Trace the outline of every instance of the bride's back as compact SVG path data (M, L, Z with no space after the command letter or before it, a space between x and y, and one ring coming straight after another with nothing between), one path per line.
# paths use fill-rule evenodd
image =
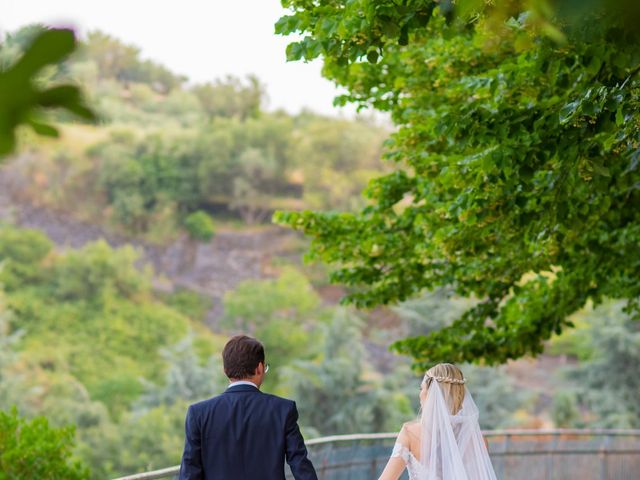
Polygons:
M414 421L405 423L402 428L401 433L398 439L411 453L418 462L420 461L422 440L421 435L421 427L419 419ZM405 434L403 439L402 434L403 430ZM402 441L406 439L406 443Z
M436 381L441 382L440 389L450 415L455 415L461 410L465 394L464 377L461 371L457 366L446 363L442 363L433 367L426 372L424 381L421 386L420 397L421 404L424 405L429 395L429 390L432 383ZM404 447L408 449L416 460L420 462L421 457L422 437L421 439L423 429L419 418L414 421L405 423L399 435L398 440Z
M465 380L461 372L456 366L449 364L440 364L427 371L421 384L420 399L422 413L419 419L404 424L399 434L391 456L380 478L386 480L397 480L406 467L411 480L441 479L446 480L495 480L495 476L479 426L477 407L464 386Z

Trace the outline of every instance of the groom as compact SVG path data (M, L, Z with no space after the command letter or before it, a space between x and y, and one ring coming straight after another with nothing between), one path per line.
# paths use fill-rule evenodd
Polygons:
M255 339L242 335L231 338L225 346L222 354L225 373L231 383L223 394L190 406L187 413L185 425L186 438L179 476L179 480L285 480L284 465L285 457L296 480L318 480L314 468L307 456L307 450L297 424L298 415L295 402L275 396L262 393L259 389L269 368L265 361L263 345Z

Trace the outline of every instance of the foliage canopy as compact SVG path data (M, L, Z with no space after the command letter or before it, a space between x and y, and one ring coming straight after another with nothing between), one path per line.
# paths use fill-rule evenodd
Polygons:
M566 317L583 306L588 299L619 298L634 302L639 297L640 179L640 47L635 32L627 26L638 10L622 11L623 2L589 4L588 13L571 10L544 11L541 2L527 3L529 10L521 2L461 2L456 11L449 2L398 2L394 1L312 2L294 0L283 2L294 14L281 18L275 28L280 34L303 33L303 39L288 46L290 60L324 57L324 74L349 91L337 100L388 111L399 128L387 143L386 157L402 168L372 181L366 192L371 203L357 214L294 212L277 214L275 219L313 237L310 256L335 265L332 280L352 287L345 300L364 308L403 300L422 290L448 286L458 295L475 297L480 301L446 329L395 343L396 350L412 355L420 368L439 361L485 361L492 364L543 351L542 342L571 324Z

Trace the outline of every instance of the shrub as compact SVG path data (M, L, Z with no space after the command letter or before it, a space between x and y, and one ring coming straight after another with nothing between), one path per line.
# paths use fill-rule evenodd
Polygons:
M0 480L18 480L29 479L52 480L81 480L90 478L88 468L72 457L74 431L74 427L54 428L50 427L48 421L45 417L37 417L29 421L18 416L16 407L8 412L0 412Z
M184 223L186 229L192 239L204 242L210 241L214 235L214 226L211 217L203 211L200 210L190 214L185 218Z

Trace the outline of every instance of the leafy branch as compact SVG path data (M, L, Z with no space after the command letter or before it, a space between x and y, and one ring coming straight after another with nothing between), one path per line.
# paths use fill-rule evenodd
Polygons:
M96 119L96 115L85 103L80 89L76 86L67 84L48 87L42 87L37 80L39 73L48 66L57 64L69 56L76 48L75 34L69 29L48 29L38 34L20 59L8 69L0 72L0 158L12 152L16 146L16 129L21 125L29 125L37 134L55 137L59 134L58 129L43 119L42 110L61 108L82 119L91 121Z

